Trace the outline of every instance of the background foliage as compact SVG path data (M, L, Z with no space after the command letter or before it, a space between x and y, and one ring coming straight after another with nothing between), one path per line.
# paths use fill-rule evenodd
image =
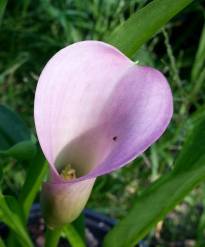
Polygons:
M177 16L134 54L133 59L141 64L153 66L159 69L167 76L173 91L175 110L173 119L168 129L163 137L131 165L109 175L98 178L88 206L98 211L103 212L119 219L126 215L134 202L134 195L139 194L153 181L172 170L176 158L184 143L185 136L195 123L196 115L205 105L205 35L204 20L205 14L204 1L195 1ZM23 0L21 1L8 1L0 28L0 94L1 104L5 104L15 110L34 131L33 120L33 97L39 73L46 62L56 51L69 44L78 41L88 39L109 40L109 35L118 24L122 23L137 10L149 2L145 0L95 0L83 1L79 0L59 1L39 0L35 1ZM153 244L157 241L160 246L203 246L205 237L203 228L205 224L204 186L203 184L188 195L183 202L171 213L146 237L146 241ZM3 174L1 181L3 193L18 195L19 189L23 184L25 179L25 173L28 168L28 162L5 157L0 160ZM27 136L21 140L32 139L35 143L35 138L28 132ZM199 149L200 145L189 150L194 153Z

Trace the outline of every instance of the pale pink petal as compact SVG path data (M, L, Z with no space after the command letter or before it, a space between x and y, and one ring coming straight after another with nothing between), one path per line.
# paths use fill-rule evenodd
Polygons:
M173 109L171 92L167 82L163 75L158 71L151 68L136 65L113 47L101 42L93 41L86 41L77 43L66 48L57 53L47 64L40 77L36 93L35 102L35 120L39 141L57 179L61 180L58 175L56 168L59 169L67 164L71 164L76 170L78 177L83 176L75 181L77 181L98 176L119 168L140 154L159 138L166 128L171 118Z
M101 113L115 86L118 78L133 63L116 49L104 43L96 41L86 41L74 44L63 49L54 56L48 63L41 74L36 91L35 100L35 107L34 111L36 128L39 140L44 153L47 159L52 167L54 172L56 172L54 165L56 159L64 147L72 142L77 138L96 126ZM86 150L81 150L80 152L86 153ZM87 159L89 161L95 157ZM86 159L84 162L87 163Z
M164 76L158 71L152 68L133 65L119 81L110 98L107 102L107 106L105 107L100 119L99 122L104 123L105 127L101 131L110 136L107 146L111 146L110 151L103 161L94 168L88 175L80 179L85 179L98 176L112 171L118 169L134 159L141 154L161 136L167 127L171 119L173 112L173 103L171 90Z

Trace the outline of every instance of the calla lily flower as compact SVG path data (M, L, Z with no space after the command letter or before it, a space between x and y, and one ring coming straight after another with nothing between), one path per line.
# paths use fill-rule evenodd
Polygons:
M49 163L51 175L48 182L43 185L41 197L42 208L46 222L51 227L63 225L76 219L83 209L90 195L96 177L109 173L127 164L141 154L162 135L169 123L173 112L173 102L171 90L165 77L158 71L152 68L137 65L113 46L99 41L83 41L71 45L61 50L51 58L41 73L36 90L34 115L37 133L41 147Z

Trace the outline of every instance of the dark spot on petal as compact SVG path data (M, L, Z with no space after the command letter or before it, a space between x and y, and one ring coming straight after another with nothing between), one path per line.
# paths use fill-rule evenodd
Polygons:
M114 136L113 139L113 141L116 141L117 140L117 136Z

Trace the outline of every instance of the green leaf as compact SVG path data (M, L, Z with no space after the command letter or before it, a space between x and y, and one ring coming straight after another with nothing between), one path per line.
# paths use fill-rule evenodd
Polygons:
M31 141L23 141L16 144L10 148L6 150L0 150L0 155L4 156L9 157L9 156L14 158L18 160L27 160L31 159L35 156L36 150L36 144Z
M0 247L6 247L6 246L0 236Z
M197 163L200 158L205 155L205 111L202 112L200 109L199 114L197 112L192 119L192 123L190 127L191 130L187 137L184 145L175 164L173 174L183 172L190 169L197 169Z
M21 218L22 213L18 203L14 197L8 196L3 196L0 192L0 216L2 221L7 225L16 233L21 244L21 246L26 247L32 247L33 245L29 236L23 224L22 217Z
M32 139L31 138L31 134L29 130L26 126L24 122L22 120L18 115L18 114L14 112L10 109L9 108L2 105L0 105L0 150L6 150L8 149L19 142Z
M6 8L7 2L7 0L0 0L0 24L1 26L1 22Z
M25 182L20 193L19 200L19 201L22 206L25 217L26 218L27 218L31 207L36 196L41 186L42 182L45 177L47 173L48 167L43 154L39 147L39 149L34 158L31 162L30 165Z
M70 224L64 227L62 232L62 236L68 240L72 247L86 247L86 246L82 239L74 227Z
M191 0L154 0L143 8L138 11L134 14L126 21L114 30L114 32L109 35L105 40L119 49L125 54L130 57L134 55L137 50L147 41L158 31L173 17L185 7L193 1Z
M30 163L29 170L28 168L26 179L22 188L20 192L19 199L19 203L21 206L23 215L22 217L24 224L26 224L29 213L37 193L38 193L42 183L43 179L47 173L47 168L48 168L43 154L42 153L42 152L39 147L37 151L36 149L36 154L33 159ZM16 237L13 232L11 232L8 239L10 242L8 243L12 246L16 246L15 241Z
M155 226L157 222L164 218L168 212L174 208L193 188L205 179L205 113L199 117L195 118L194 127L185 142L184 147L178 159L177 158L175 169L171 172L159 179L146 189L141 195L136 198L136 202L133 208L128 214L105 238L104 247L132 247L140 240Z

